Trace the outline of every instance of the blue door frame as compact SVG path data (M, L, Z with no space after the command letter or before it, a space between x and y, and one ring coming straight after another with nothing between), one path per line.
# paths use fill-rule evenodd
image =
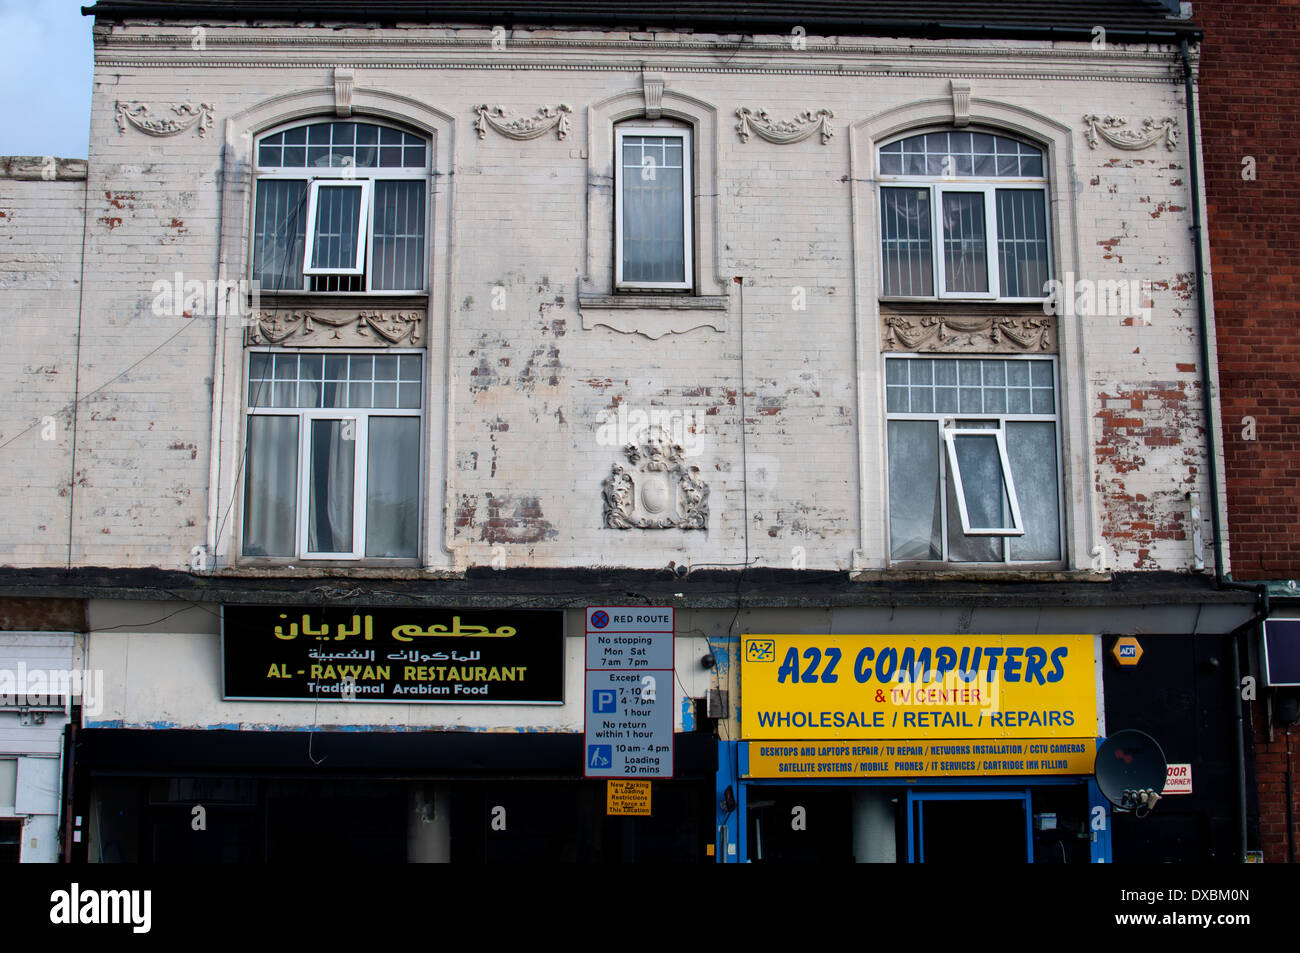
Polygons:
M718 740L718 767L716 781L717 834L715 841L715 860L720 863L748 863L747 824L750 789L768 786L802 786L811 784L805 780L743 779L748 770L748 750L744 742ZM816 787L844 786L905 787L907 791L909 828L912 820L911 798L918 795L934 798L944 792L926 790L933 788L962 786L963 792L946 792L948 798L969 798L986 790L1000 787L1001 791L988 791L992 796L1005 798L1009 787L1007 778L891 778L887 779L817 779ZM1110 830L1111 820L1110 805L1091 776L1042 776L1017 779L1011 797L1017 797L1022 789L1027 797L1031 787L1086 784L1091 828L1090 853L1092 863L1109 863L1112 859ZM1032 861L1032 813L1026 812ZM728 802L734 804L730 812L724 807ZM913 840L909 829L909 849Z
M1032 795L1030 789L1007 791L919 791L908 789L906 793L907 827L907 863L924 863L924 806L926 802L941 801L1011 801L1020 803L1024 812L1025 820L1026 862L1033 863Z

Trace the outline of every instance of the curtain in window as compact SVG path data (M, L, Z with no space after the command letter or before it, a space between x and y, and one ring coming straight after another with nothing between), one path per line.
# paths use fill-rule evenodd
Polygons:
M298 462L298 417L254 415L248 418L248 440L243 535L244 539L243 552L250 556L293 556L296 551L295 539Z
M414 557L418 555L419 509L419 417L371 417L369 423L367 474L366 555L370 557Z
M353 510L356 438L357 421L316 419L311 421L309 470L308 551L315 553L351 553L353 549Z
M1056 427L1052 422L1008 421L1006 425L1006 447L1025 532L1023 536L1010 538L1012 560L1032 560L1053 561L1061 559L1059 503L1059 480L1057 464Z
M685 282L684 194L685 178L683 139L675 137L628 136L623 138L622 207L622 277L624 282Z
M882 188L881 195L883 262L885 295L890 296L929 296L933 294L930 197L929 189L903 188Z
M264 179L257 183L253 245L253 279L260 282L262 290L301 289L303 285L302 273L306 227L306 181Z
M898 560L941 560L940 446L938 424L932 421L894 421L887 423L891 558Z
M956 496L955 482L951 477L946 481L947 513L948 561L953 562L1002 562L1004 557L1002 536L966 535L963 531Z
M372 288L378 290L418 290L423 288L425 225L425 194L423 181L378 181L375 186L374 223L374 260L371 272Z

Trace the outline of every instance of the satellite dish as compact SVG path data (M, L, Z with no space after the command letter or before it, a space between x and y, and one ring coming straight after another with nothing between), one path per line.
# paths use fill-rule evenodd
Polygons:
M1156 740L1142 731L1130 729L1117 732L1107 737L1097 750L1094 768L1096 781L1103 795L1120 810L1138 812L1138 816L1144 816L1160 798L1166 781L1167 764L1163 751Z

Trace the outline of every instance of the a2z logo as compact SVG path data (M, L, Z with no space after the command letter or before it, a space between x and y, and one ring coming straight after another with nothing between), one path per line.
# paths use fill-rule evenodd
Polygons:
M746 660L753 662L770 662L775 661L775 642L771 640L749 640L746 644Z
M815 647L806 648L802 655L807 666L801 666L799 651L792 646L788 651L778 671L777 683L801 681L805 683L834 683L838 681L838 676L834 671L840 660L842 653L840 649L834 647L826 649L824 656L825 666L818 675L818 669L823 663L823 651ZM802 676L799 670L803 667Z

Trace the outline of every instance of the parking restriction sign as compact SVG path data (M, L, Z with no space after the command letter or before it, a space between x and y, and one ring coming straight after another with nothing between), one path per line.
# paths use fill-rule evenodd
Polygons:
M584 691L584 776L590 778L669 778L673 776L674 672L675 657L672 607L589 607L586 614L586 673ZM645 632L631 627L644 624Z

